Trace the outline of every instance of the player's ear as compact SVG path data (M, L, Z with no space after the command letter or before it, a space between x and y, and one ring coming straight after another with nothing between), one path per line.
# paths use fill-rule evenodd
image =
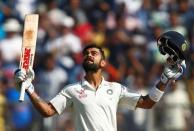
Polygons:
M105 67L107 63L106 60L102 59L104 60L101 60L101 67Z

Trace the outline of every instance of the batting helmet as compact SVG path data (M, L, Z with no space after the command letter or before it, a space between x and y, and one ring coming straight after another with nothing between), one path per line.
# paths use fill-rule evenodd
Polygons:
M173 60L173 61L184 60L185 60L187 53L188 55L190 45L189 44L186 40L184 36L181 34L175 31L169 31L164 33L159 37L157 39L157 44L159 48L160 53L164 55L168 54L170 58L174 59Z

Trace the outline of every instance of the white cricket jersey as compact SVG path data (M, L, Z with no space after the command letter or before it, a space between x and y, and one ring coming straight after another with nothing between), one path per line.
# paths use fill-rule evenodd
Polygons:
M106 81L103 79L97 90L93 87L85 80L83 80L77 83L70 85L66 86L57 96L53 98L50 102L53 105L57 112L59 114L63 113L66 107L71 106L73 107L73 112L76 131L116 131L117 129L117 125L116 116L117 108L119 104L122 104L129 109L135 109L137 103L140 97L140 94L136 93L132 93L127 90L127 88L118 83L114 82L110 82Z

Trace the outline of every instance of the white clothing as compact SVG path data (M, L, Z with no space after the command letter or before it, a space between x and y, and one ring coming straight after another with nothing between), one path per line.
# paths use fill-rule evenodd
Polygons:
M49 71L45 70L40 70L38 74L37 75L36 86L39 93L43 97L44 97L45 100L49 100L55 96L57 92L61 89L63 83L67 82L67 73L61 68L56 66L54 69ZM54 76L56 77L53 77Z
M3 60L7 62L11 62L15 60L18 56L19 59L21 53L22 39L22 37L18 35L17 35L13 36L14 37L8 39L8 38L1 41L0 42L0 52L1 50Z
M66 107L72 106L73 107L74 115L74 119L76 131L116 131L117 129L116 120L116 116L117 108L119 104L123 105L129 109L135 109L138 101L140 97L140 94L134 93L129 92L126 87L125 87L118 83L114 82L110 82L106 81L103 79L97 90L90 85L86 80L83 80L77 83L68 86L63 89L57 96L53 98L50 102L54 107L58 113L59 114L60 114L64 111Z
M190 114L189 108L190 106L189 98L187 92L183 89L181 88L184 87L185 89L185 84L184 86L183 82L177 82L177 89L172 92L169 93L164 96L164 102L165 106L164 111L165 109L164 116L164 123L163 127L167 130L183 130L185 129L187 125L186 123L186 119Z
M15 7L18 12L19 12L20 16L24 19L25 15L28 14L29 14L35 11L36 9L36 7L34 3L37 1L35 0L17 0L16 5L15 6L17 7Z
M115 0L116 4L119 4L124 3L126 7L126 9L129 14L133 14L137 12L141 7L143 2L143 0Z
M46 47L46 51L48 51L57 50L58 52L59 57L64 56L62 55L66 55L70 53L77 53L81 52L82 49L81 42L80 38L73 34L73 33L69 33L65 35L61 37L60 37L55 40L48 43L47 43Z

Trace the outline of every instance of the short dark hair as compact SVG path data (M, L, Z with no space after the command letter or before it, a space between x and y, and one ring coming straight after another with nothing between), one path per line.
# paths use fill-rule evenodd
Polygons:
M90 44L86 46L85 46L82 52L84 54L85 53L87 49L91 48L95 48L99 49L99 50L101 54L103 59L105 59L105 54L103 49L101 49L103 48L95 44Z

